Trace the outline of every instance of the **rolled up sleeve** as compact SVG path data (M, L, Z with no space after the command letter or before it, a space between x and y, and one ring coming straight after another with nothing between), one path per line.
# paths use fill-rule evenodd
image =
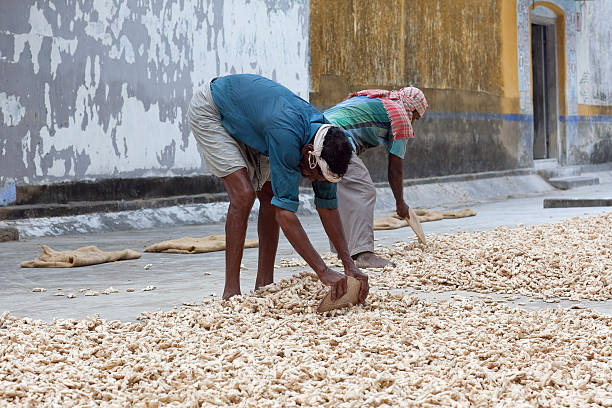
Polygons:
M278 198L274 196L271 201L271 204L275 206L292 212L296 212L298 208L299 204L300 203L289 199Z
M333 209L337 209L336 183L332 183L324 181L313 181L312 186L315 197L314 201L317 208Z
M409 140L405 138L393 140L393 135L389 132L391 134L390 139L391 139L387 148L388 152L402 159L404 159L408 141Z

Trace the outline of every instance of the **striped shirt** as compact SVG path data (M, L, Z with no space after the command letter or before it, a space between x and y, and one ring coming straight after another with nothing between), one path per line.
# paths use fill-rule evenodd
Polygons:
M344 128L349 134L353 140L357 148L357 155L369 148L384 145L389 153L403 159L405 154L407 142L407 138L394 139L392 131L391 122L382 101L378 99L365 96L356 96L345 100L324 112L325 118L335 125Z

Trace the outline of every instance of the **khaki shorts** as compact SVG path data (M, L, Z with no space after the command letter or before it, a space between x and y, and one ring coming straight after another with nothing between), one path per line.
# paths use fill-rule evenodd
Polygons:
M208 170L214 175L221 178L233 173L245 167L255 190L259 191L266 182L270 180L269 158L232 137L223 126L220 120L220 116L211 94L209 81L199 90L195 92L188 109L188 117L191 130L200 148Z

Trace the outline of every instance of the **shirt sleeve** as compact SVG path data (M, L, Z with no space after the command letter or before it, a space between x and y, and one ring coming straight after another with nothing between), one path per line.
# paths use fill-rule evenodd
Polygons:
M336 183L326 182L328 181L312 181L312 187L314 192L315 198L315 203L316 207L320 208L333 209L337 209Z
M402 138L393 140L392 132L389 132L390 138L387 148L388 152L402 159L404 159L405 154L408 140L407 138Z
M271 201L272 205L285 209L289 211L296 212L299 205L299 184L301 176L299 169L299 163L301 155L301 150L297 138L292 135L290 130L286 129L272 129L268 132L269 140L270 179L274 196Z

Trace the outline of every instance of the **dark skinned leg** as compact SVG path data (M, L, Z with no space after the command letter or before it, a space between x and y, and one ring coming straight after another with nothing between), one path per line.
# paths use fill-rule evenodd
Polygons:
M225 286L223 295L223 299L228 299L233 296L241 293L240 288L240 267L243 254L248 218L255 198L255 194L246 170L243 168L222 178L223 183L228 194L230 201L225 227L226 239L226 265Z
M260 204L258 219L259 252L258 263L258 271L254 289L273 283L274 277L274 264L279 238L279 225L276 219L276 207L270 203L273 196L270 180L264 184L261 190L256 193Z

